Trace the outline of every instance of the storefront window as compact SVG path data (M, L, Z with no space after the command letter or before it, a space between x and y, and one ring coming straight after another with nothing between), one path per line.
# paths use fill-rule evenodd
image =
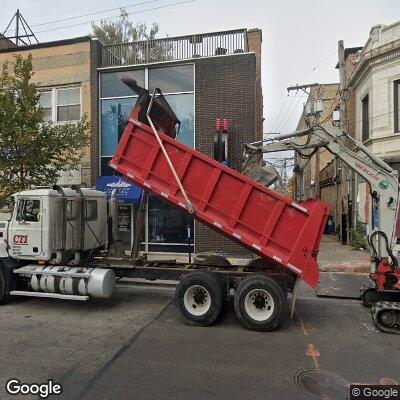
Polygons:
M194 149L194 93L189 93L187 94L179 94L165 95L166 99L177 116L181 122L180 132L179 133L178 140Z
M132 76L140 86L146 87L145 74L148 73L148 89L151 93L154 88L160 88L169 104L181 122L181 126L178 140L193 148L195 147L194 134L194 65L177 65L175 66L151 68L147 70L102 73L100 78L101 90L101 175L113 175L114 171L108 166L108 162L111 160L137 98L131 90L119 80L123 74ZM159 251L188 252L188 218L186 214L153 196L149 196L146 221L143 230L143 243L142 250L149 251ZM124 216L120 222L120 235L127 249L132 232L136 215L136 205L132 211L133 217L129 225L127 221L128 215L131 209L127 206L123 206L120 210ZM190 250L193 251L194 222L192 218L189 223L191 233Z
M184 244L188 244L187 233L187 224L188 226L187 214L183 213L166 203L159 200L153 196L149 196L148 207L148 228L149 242L156 244L170 244L175 243ZM190 222L191 228L191 232L193 232L193 221ZM194 243L192 238L190 243ZM193 237L193 233L190 234Z
M156 68L149 69L149 91L152 92L155 88L159 88L164 93L170 93L189 92L194 90L194 65L181 65L177 66Z
M142 87L146 86L145 85L145 70L139 70L135 71L111 72L101 74L100 82L101 88L101 98L123 97L137 95L130 88L121 81L121 76L128 76L136 80L137 84Z
M131 97L133 98L118 99L102 100L101 105L101 156L112 156L122 135L124 129L129 118L130 113L136 101L137 97Z

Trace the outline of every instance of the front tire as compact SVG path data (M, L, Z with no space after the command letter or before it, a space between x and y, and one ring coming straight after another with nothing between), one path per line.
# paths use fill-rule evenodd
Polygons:
M245 328L256 331L270 331L276 328L281 324L284 312L286 302L284 293L279 284L272 279L264 275L258 274L248 276L242 280L235 294L234 301L235 312L238 319Z
M213 274L200 271L187 274L176 288L176 304L181 314L183 320L186 324L194 326L207 326L213 323L220 313L222 304L222 291L221 286L217 279Z
M7 295L6 280L2 269L0 266L0 303L1 305L4 301Z

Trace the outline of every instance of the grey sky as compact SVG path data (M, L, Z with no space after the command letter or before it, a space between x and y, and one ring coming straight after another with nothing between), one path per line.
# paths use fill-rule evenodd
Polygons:
M288 98L278 120L277 116L287 95L286 86L297 83L324 82L337 82L338 74L334 67L336 62L337 41L343 39L346 47L363 45L367 39L371 26L378 23L390 24L400 18L400 0L283 0L277 1L263 0L231 1L211 0L196 0L189 3L162 9L133 14L132 18L150 23L154 21L159 23L162 37L168 33L170 36L240 28L250 28L257 27L263 29L263 62L262 69L264 100L265 131L273 129L287 131L295 128L304 99L300 93L294 99ZM59 2L52 0L3 0L0 18L0 31L4 29L18 6L41 42L83 35L90 32L90 23L78 26L40 33L41 31L119 14L115 11L49 25L33 26L49 21L117 7L141 3L146 0L70 0ZM178 2L183 0L155 0L155 2L127 8L128 13Z

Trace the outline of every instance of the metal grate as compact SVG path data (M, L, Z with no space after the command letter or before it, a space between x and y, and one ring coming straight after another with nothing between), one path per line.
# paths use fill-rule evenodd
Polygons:
M181 60L219 55L240 53L248 51L247 37L247 33L246 29L235 30L183 36L150 40L102 46L102 67L110 67L145 64L157 62Z

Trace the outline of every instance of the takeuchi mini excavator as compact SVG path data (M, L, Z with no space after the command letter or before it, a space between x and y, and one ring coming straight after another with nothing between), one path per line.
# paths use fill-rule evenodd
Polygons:
M399 206L399 184L397 171L393 169L381 159L369 151L364 145L336 127L315 125L305 130L279 135L266 141L246 145L245 157L248 161L258 154L290 150L294 150L306 157L310 156L301 152L307 149L313 149L324 148L337 157L350 168L365 179L370 184L370 193L377 207L377 226L372 226L372 217L368 230L368 240L371 250L371 285L361 288L361 297L365 306L372 307L372 315L375 325L382 331L390 333L400 333L400 273L395 246L397 238L395 234L397 217ZM350 140L354 151L344 145L344 139Z

